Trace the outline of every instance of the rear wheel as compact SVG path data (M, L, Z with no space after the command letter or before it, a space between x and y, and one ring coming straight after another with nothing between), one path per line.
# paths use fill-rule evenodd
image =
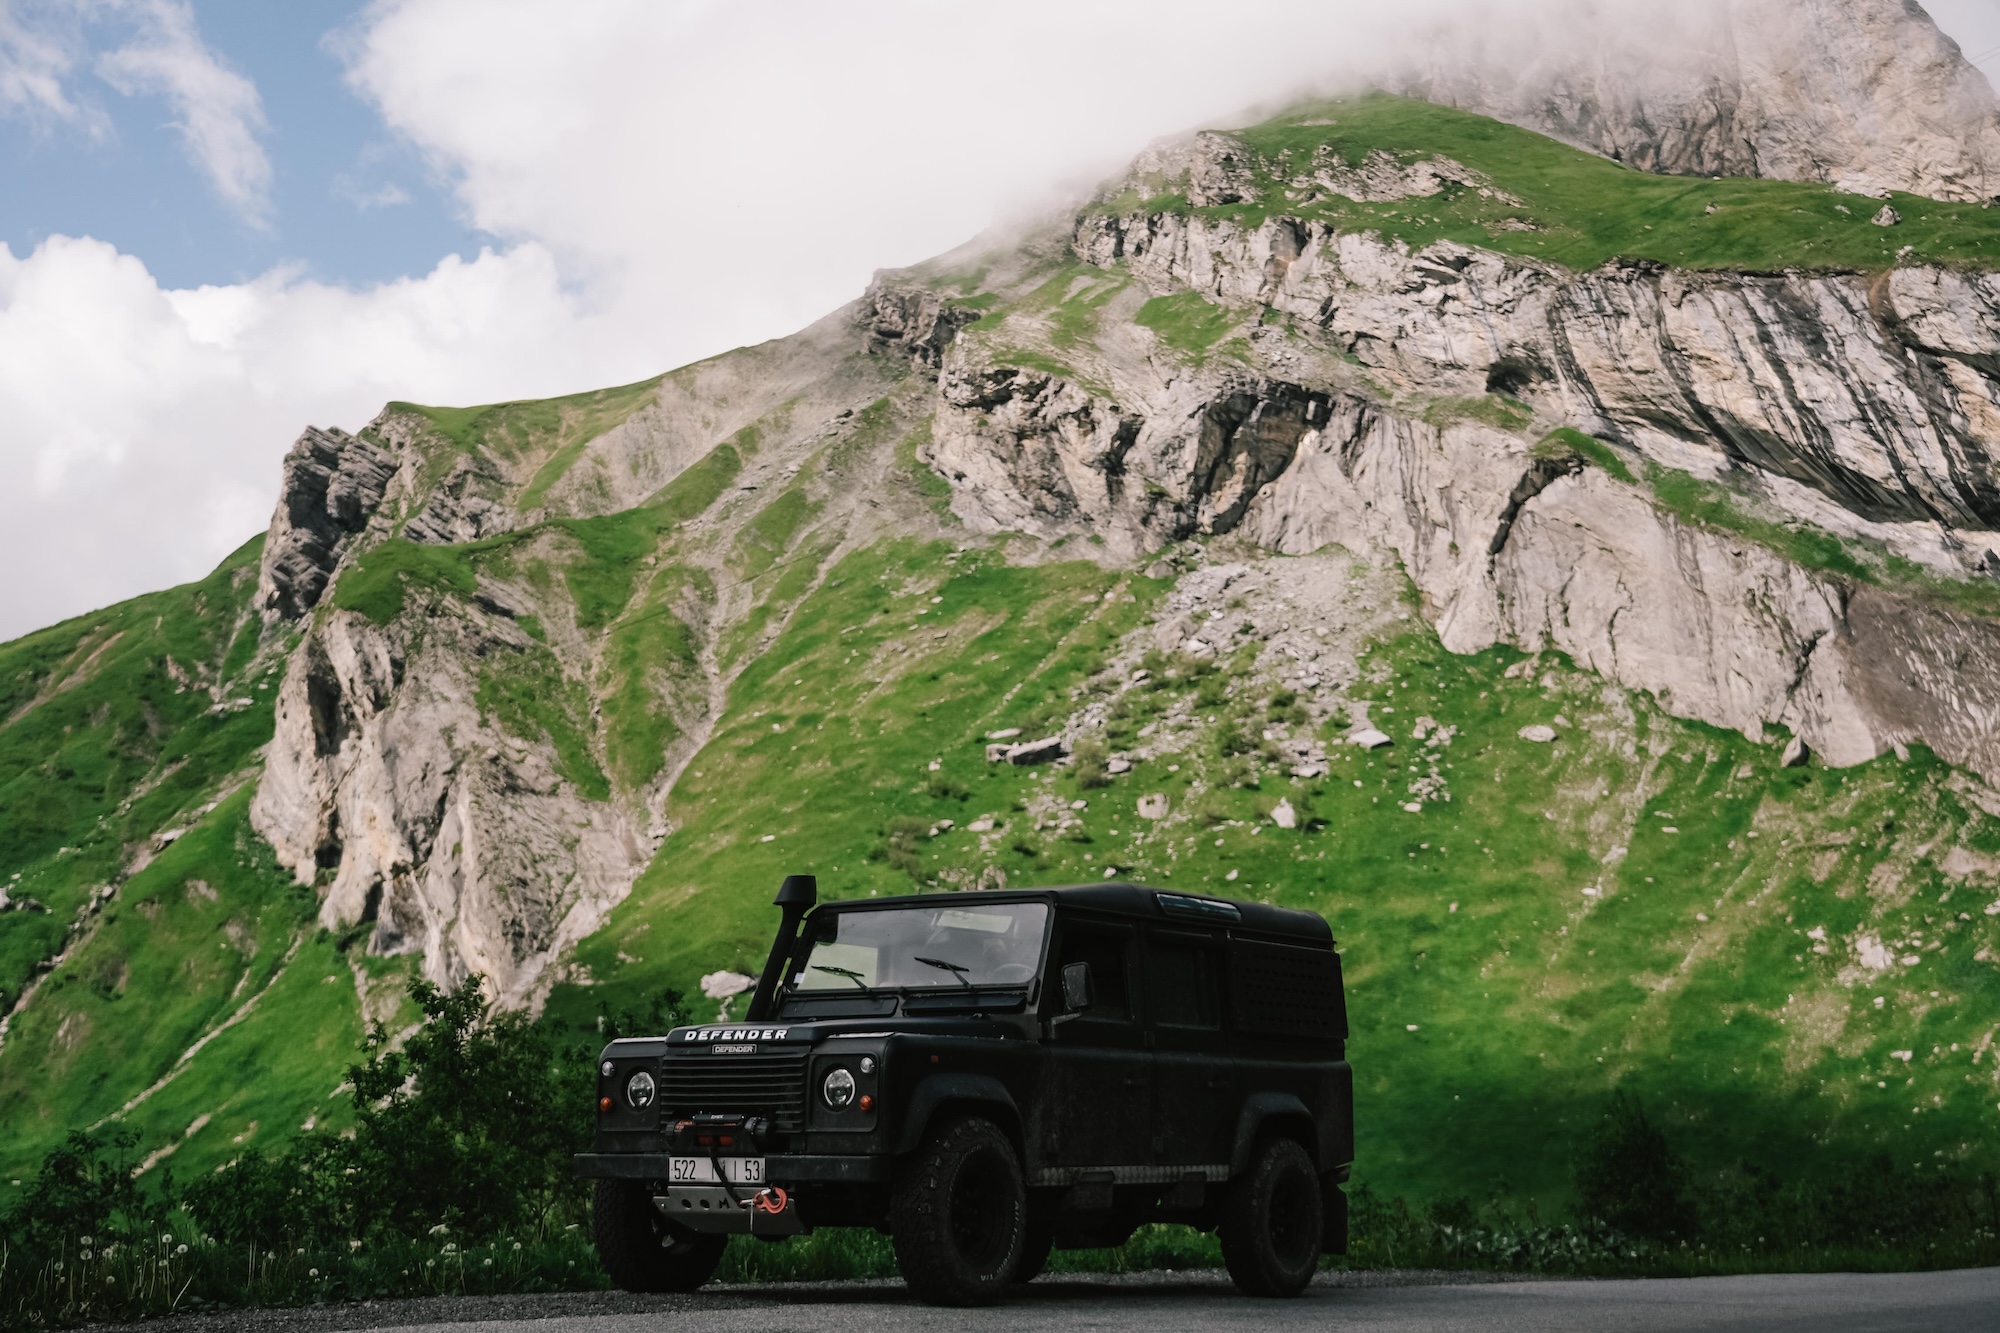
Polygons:
M688 1292L708 1282L720 1261L727 1242L727 1236L690 1234L670 1225L652 1203L651 1191L641 1181L598 1179L594 1190L593 1233L597 1254L607 1274L622 1289L634 1292Z
M1221 1225L1221 1245L1227 1269L1238 1287L1249 1296L1294 1297L1307 1287L1317 1267L1323 1226L1321 1188L1310 1159L1300 1144L1288 1139L1274 1139L1261 1144L1247 1172L1231 1185Z
M905 1170L890 1206L893 1241L899 1267L907 1283L919 1297L933 1304L960 1306L992 1304L1014 1279L1026 1228L1026 1193L1018 1158L1008 1138L989 1120L964 1118L934 1133Z

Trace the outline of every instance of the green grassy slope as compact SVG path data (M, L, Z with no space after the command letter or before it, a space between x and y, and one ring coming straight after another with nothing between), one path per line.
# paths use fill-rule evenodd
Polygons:
M669 811L679 826L631 898L579 953L596 984L559 988L552 1008L579 1017L723 967L754 973L768 944L770 895L781 874L810 870L833 898L943 885L1063 883L1119 876L1309 907L1327 914L1347 954L1361 1123L1361 1180L1424 1198L1519 1190L1554 1202L1566 1192L1570 1141L1614 1086L1636 1089L1714 1171L1749 1159L1793 1173L1888 1149L1901 1165L1993 1165L1990 1035L2000 923L1982 910L1996 893L1951 881L1940 868L1954 839L2000 849L2000 824L1958 796L1950 770L1922 756L1844 771L1778 769L1776 748L1666 717L1648 702L1551 662L1539 678L1509 679L1510 650L1454 659L1422 632L1376 649L1368 691L1400 745L1384 756L1336 746L1331 777L1307 783L1277 776L1239 741L1296 706L1226 684L1234 672L1166 679L1167 662L1113 714L1117 742L1182 694L1196 693L1212 725L1201 744L1093 790L1065 772L986 766L981 735L1004 724L1038 732L1062 711L1116 631L1137 621L1159 589L1084 566L1007 567L985 556L940 563L939 552L895 546L852 557L740 683L717 738L697 756ZM1922 961L1856 980L1846 937L1865 930ZM1083 830L1060 837L1036 831L1026 805L1048 795L1089 802ZM1434 754L1453 799L1403 809ZM1137 795L1166 792L1177 816L1154 828L1133 817ZM1519 728L1563 715L1570 724L1552 748L1519 740ZM1410 736L1420 715L1458 729L1448 747L1428 748ZM1265 817L1281 797L1300 813L1290 832ZM965 831L981 815L1002 822L994 835Z
M225 1156L239 1133L288 1133L326 1098L358 1033L356 985L326 939L313 935L314 894L292 884L247 825L259 749L272 734L272 700L288 638L259 647L261 623L252 606L261 539L246 544L201 582L142 597L0 646L0 874L14 907L0 914L0 988L9 1007L32 984L37 993L8 1023L0 1049L0 1168L10 1181L67 1132L100 1122L143 1094L127 1118L150 1148L196 1142L207 1160ZM182 1053L206 1037L199 1057L182 1064Z
M116 878L156 833L183 819L232 774L243 770L272 732L270 697L280 662L256 656L258 625L251 610L261 538L235 552L204 580L79 617L0 646L0 882L17 902L30 898L47 909L0 913L0 996L17 997L36 964L58 949L66 928L93 891Z
M1185 211L1257 225L1272 215L1318 220L1345 231L1375 231L1417 246L1444 239L1587 270L1616 258L1646 259L1682 268L1760 271L1806 268L1889 268L1905 246L1913 259L1991 268L2000 254L2000 213L1979 207L1898 194L1889 201L1904 221L1888 229L1872 224L1881 202L1810 184L1748 179L1707 180L1659 176L1630 169L1530 131L1446 107L1379 94L1298 107L1239 135L1256 155L1261 196L1255 203L1191 210L1184 196L1147 197L1135 190L1102 206L1116 212L1138 207ZM1407 163L1442 155L1472 168L1520 204L1453 184L1434 197L1361 204L1314 189L1288 189L1324 146L1354 167L1378 150Z

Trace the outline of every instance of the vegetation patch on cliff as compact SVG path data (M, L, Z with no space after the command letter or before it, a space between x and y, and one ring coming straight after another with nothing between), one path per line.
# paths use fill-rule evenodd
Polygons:
M2000 250L2000 212L1899 194L1890 201L1901 221L1890 228L1873 223L1883 202L1812 184L1741 178L1702 180L1643 173L1521 128L1456 109L1384 94L1308 104L1236 135L1254 155L1255 201L1197 209L1169 198L1119 197L1101 206L1199 212L1256 226L1272 215L1320 221L1342 231L1376 231L1417 248L1444 239L1584 270L1618 259L1649 260L1679 268L1771 272L1802 268L1882 270L1901 262L1934 262L1991 269ZM1350 200L1316 178L1336 157L1341 167L1356 167L1378 152L1405 166L1444 157L1491 183L1485 187L1444 179L1433 194L1370 202Z

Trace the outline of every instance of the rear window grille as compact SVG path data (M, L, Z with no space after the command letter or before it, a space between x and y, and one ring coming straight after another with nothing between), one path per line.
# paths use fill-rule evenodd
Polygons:
M807 1048L802 1047L743 1055L719 1055L673 1051L662 1063L662 1106L668 1114L685 1116L704 1113L760 1115L769 1117L779 1131L796 1132L804 1129Z
M1235 939L1230 947L1230 981L1233 1027L1247 1033L1319 1040L1345 1039L1348 1031L1338 956L1330 950Z

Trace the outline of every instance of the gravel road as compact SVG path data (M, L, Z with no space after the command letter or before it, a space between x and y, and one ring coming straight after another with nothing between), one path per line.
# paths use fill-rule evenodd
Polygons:
M426 1333L801 1333L885 1333L946 1328L1045 1333L1091 1330L1166 1333L1223 1328L1365 1332L1376 1330L1520 1331L1810 1330L1815 1333L1894 1329L1941 1333L2000 1328L2000 1268L1923 1274L1770 1275L1687 1280L1511 1281L1478 1274L1404 1273L1328 1274L1295 1301L1255 1301L1238 1296L1221 1273L1150 1273L1108 1278L1047 1275L994 1309L943 1312L917 1304L898 1283L795 1284L710 1289L690 1296L641 1297L609 1292L513 1297L448 1298L194 1316L166 1321L171 1333L325 1333L392 1329ZM146 1333L163 1333L157 1320Z

